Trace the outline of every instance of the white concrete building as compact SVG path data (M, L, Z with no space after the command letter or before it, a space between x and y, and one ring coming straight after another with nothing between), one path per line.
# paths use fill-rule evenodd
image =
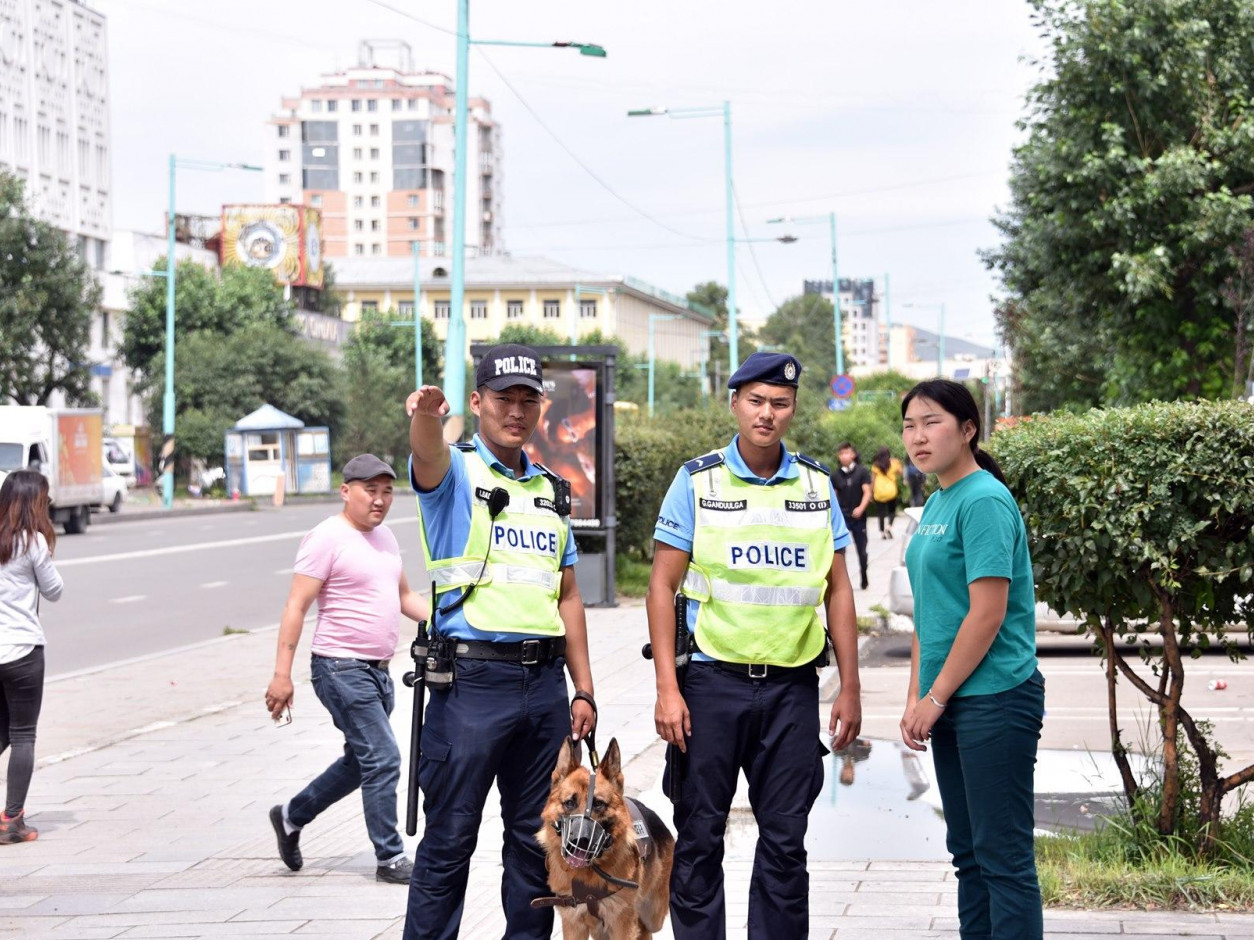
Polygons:
M840 278L840 306L842 313L842 336L849 359L846 369L865 368L878 368L885 360L884 340L880 312L881 298L872 279L854 279ZM804 294L820 294L830 301L832 297L832 281L804 281Z
M425 257L443 255L451 239L454 163L454 82L447 74L415 70L409 45L402 42L362 41L357 68L323 75L317 84L282 102L280 110L270 119L264 164L267 201L305 204L322 210L325 258L408 257L417 241ZM488 100L469 98L466 198L467 204L466 246L470 255L501 252L501 147L499 127L493 121ZM393 64L379 64L383 52L393 53Z
M546 258L497 256L467 259L465 277L465 320L470 343L492 340L508 325L525 325L549 329L564 337L578 338L594 331L620 339L631 353L648 354L651 321L656 359L678 363L685 371L703 373L708 346L705 331L711 330L714 319L692 308L686 300L623 274L580 270ZM398 312L403 318L413 315L413 263L405 259L349 259L335 264L336 289L345 295L344 319L358 321L364 309ZM447 259L421 260L421 316L431 320L440 339L445 338L448 328L450 287Z
M0 167L24 180L29 205L37 215L75 238L85 259L97 270L104 268L111 225L110 143L106 27L105 16L74 0L6 0L0 6Z

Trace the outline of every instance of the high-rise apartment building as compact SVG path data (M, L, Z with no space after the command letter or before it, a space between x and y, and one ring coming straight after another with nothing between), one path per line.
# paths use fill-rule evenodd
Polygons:
M447 74L415 70L409 46L402 42L361 42L357 67L322 77L319 84L283 101L281 111L268 121L265 166L267 199L276 203L302 203L322 210L324 249L326 258L411 256L416 241L424 257L442 255L451 236L454 158L454 86ZM501 251L500 186L500 132L485 98L469 98L466 198L467 202L466 246L469 251L487 255ZM385 65L376 60L381 53L392 53L394 62Z
M880 301L873 278L854 279L840 278L840 306L842 313L842 337L850 358L849 366L875 369L886 361L885 339L882 333L880 319ZM805 294L819 294L832 299L832 280L812 281L806 280L803 289Z
M76 239L84 259L96 270L105 268L111 221L110 190L110 144L106 28L105 17L77 0L6 0L0 4L0 167L24 180L29 208L38 216Z

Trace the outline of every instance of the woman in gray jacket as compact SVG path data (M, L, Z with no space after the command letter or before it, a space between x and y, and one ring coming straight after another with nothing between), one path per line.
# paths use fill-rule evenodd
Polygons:
M55 602L61 595L63 582L51 559L56 540L50 517L47 480L36 471L20 470L9 473L0 486L0 690L0 754L10 748L6 805L0 816L0 845L34 840L39 833L25 824L24 809L34 765L35 732L42 701L44 677L44 636L38 617L39 596Z

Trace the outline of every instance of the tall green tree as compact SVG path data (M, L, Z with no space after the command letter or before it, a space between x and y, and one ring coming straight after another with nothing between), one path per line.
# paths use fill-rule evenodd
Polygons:
M832 301L818 294L803 294L784 301L759 330L759 340L762 345L774 346L797 357L803 365L802 385L826 401L828 387L835 365L835 344ZM845 361L850 362L849 352L845 349Z
M1237 318L1221 291L1234 266L1231 250L1254 219L1254 123L1250 122L1254 83L1249 61L1254 42L1254 5L1242 0L1032 0L1037 23L1050 48L1044 77L1028 94L1024 143L1013 152L1010 206L994 219L1004 241L984 258L1001 278L1005 296L997 311L1002 332L1014 351L1023 403L1030 408L1226 395L1231 392Z
M0 402L12 401L22 405L46 404L54 391L61 391L72 404L91 402L89 349L91 324L100 300L100 287L66 234L31 215L25 203L22 181L0 170Z
M250 324L266 324L294 333L295 327L290 304L268 270L231 265L219 271L211 271L190 260L177 262L175 284L175 347L186 337L199 332L225 337ZM153 366L165 349L166 282L163 277L144 278L132 289L120 352L125 362L139 376L139 388L146 392L162 373ZM166 270L166 261L163 257L154 264L154 270Z
M396 326L397 314L366 312L345 345L341 364L344 378L343 415L334 443L337 465L359 453L371 452L396 465L400 465L408 451L409 420L402 405L414 387L413 328ZM423 384L441 384L442 348L428 319L421 320Z
M697 285L687 293L686 300L700 311L712 314L716 321L710 326L711 335L707 336L708 350L708 369L714 388L721 389L729 375L729 344L727 332L729 327L728 309L727 305L728 291L725 286L713 281L709 281ZM738 336L739 354L742 361L757 350L757 335L738 321Z

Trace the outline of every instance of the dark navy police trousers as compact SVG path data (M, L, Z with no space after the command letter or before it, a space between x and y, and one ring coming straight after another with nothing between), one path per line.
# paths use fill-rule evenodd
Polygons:
M1039 670L1017 687L997 694L952 697L933 728L931 738L936 775L947 827L947 844L957 870L960 935L963 940L1040 940L1043 932L1042 907L1034 856L1034 767L1044 711L1044 680Z
M535 839L550 789L550 776L571 727L563 658L536 665L458 659L453 687L448 692L434 692L428 696L419 773L426 827L416 853L404 931L404 940L453 940L459 934L469 873L486 799L494 780L499 790L504 831L502 854L503 871L501 895L508 940L548 940L553 930L553 908L530 909L531 899L550 895L544 854Z
M804 843L809 813L823 785L825 748L820 739L817 672L811 666L764 679L750 679L705 662L691 663L683 692L692 723L675 814L677 833L671 889L672 929L676 940L723 940L726 936L723 864L725 830L739 774L743 770L749 783L749 799L758 827L758 837L749 895L748 928L749 940L799 940L808 936L808 876Z

